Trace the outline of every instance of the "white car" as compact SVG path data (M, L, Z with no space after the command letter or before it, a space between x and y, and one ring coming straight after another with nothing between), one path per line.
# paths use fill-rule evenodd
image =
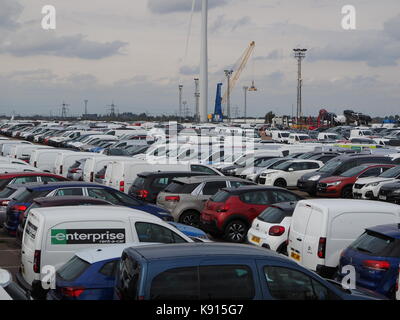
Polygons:
M284 162L273 169L269 169L260 175L259 180L259 184L265 185L269 185L281 187L296 187L298 179L302 177L305 174L317 171L320 168L325 164L321 161L313 160L296 159Z
M253 166L244 168L240 173L239 177L245 179L258 183L258 180L261 174L269 169L272 169L282 163L286 161L292 160L289 158L274 158L268 160L264 162L262 167Z
M293 212L297 202L283 202L269 207L262 212L257 218L253 220L251 227L248 232L247 237L248 242L254 245L266 248L282 254L287 254L287 247L288 231L290 227Z
M379 192L381 187L386 184L393 182L400 179L400 165L395 167L391 168L381 174L377 177L373 177L359 178L353 186L353 197L357 199L378 199Z

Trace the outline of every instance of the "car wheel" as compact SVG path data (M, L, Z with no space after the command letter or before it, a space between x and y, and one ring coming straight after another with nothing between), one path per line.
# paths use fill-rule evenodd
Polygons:
M247 224L244 222L240 220L237 220L230 222L227 226L225 230L225 237L224 235L225 240L236 243L241 243L245 241L245 238L247 234L248 228Z
M352 186L347 186L342 190L341 197L347 199L351 199L353 198L352 191Z
M200 223L200 213L194 210L190 210L183 213L181 215L179 219L179 222L183 224L189 225L194 227L198 227Z
M288 185L287 184L285 180L280 178L281 179L277 179L274 183L274 186L284 188Z

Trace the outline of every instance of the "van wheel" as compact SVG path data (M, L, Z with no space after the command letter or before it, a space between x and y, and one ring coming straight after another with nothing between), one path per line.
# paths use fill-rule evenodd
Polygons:
M224 236L225 240L236 243L241 243L245 241L245 238L247 234L248 228L247 224L244 222L240 220L234 220L227 225Z
M281 179L277 179L274 183L274 186L284 188L288 185L287 184L285 180L280 178Z
M179 222L183 224L189 225L194 227L198 227L200 223L200 213L194 210L190 210L183 213L182 213L179 219Z
M351 199L353 198L352 191L352 186L347 186L342 190L341 197L347 199Z

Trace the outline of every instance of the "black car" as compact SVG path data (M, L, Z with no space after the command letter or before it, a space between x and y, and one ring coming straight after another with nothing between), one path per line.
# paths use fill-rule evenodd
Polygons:
M163 190L171 183L174 178L184 177L201 176L208 175L202 172L182 171L165 171L161 172L146 172L140 173L133 183L128 192L129 195L137 197L144 201L152 203L156 203L157 197L159 193Z
M298 181L297 187L302 191L306 192L313 196L316 196L316 191L317 185L319 181L327 177L331 176L335 176L339 175L348 170L357 166L367 163L374 163L378 164L393 163L392 158L383 156L373 155L366 155L353 154L349 155L344 155L333 158L317 171L303 175Z
M400 181L399 181L391 183L385 184L384 184L380 189L378 197L379 200L393 203L400 204Z

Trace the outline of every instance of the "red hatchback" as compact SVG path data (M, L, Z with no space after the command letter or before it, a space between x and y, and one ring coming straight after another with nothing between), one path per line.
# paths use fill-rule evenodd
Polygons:
M353 168L346 171L339 176L333 176L326 178L322 179L317 185L317 195L319 196L333 198L352 198L353 194L352 189L354 184L358 178L373 177L377 176L389 169L395 166L390 164L365 164Z
M221 190L209 199L206 203L200 217L200 228L214 236L222 235L227 241L240 243L245 240L248 230L253 220L263 211L272 204L283 202L291 202L305 199L298 195L285 189L271 186L266 187L256 186L247 186L238 188L225 188Z

